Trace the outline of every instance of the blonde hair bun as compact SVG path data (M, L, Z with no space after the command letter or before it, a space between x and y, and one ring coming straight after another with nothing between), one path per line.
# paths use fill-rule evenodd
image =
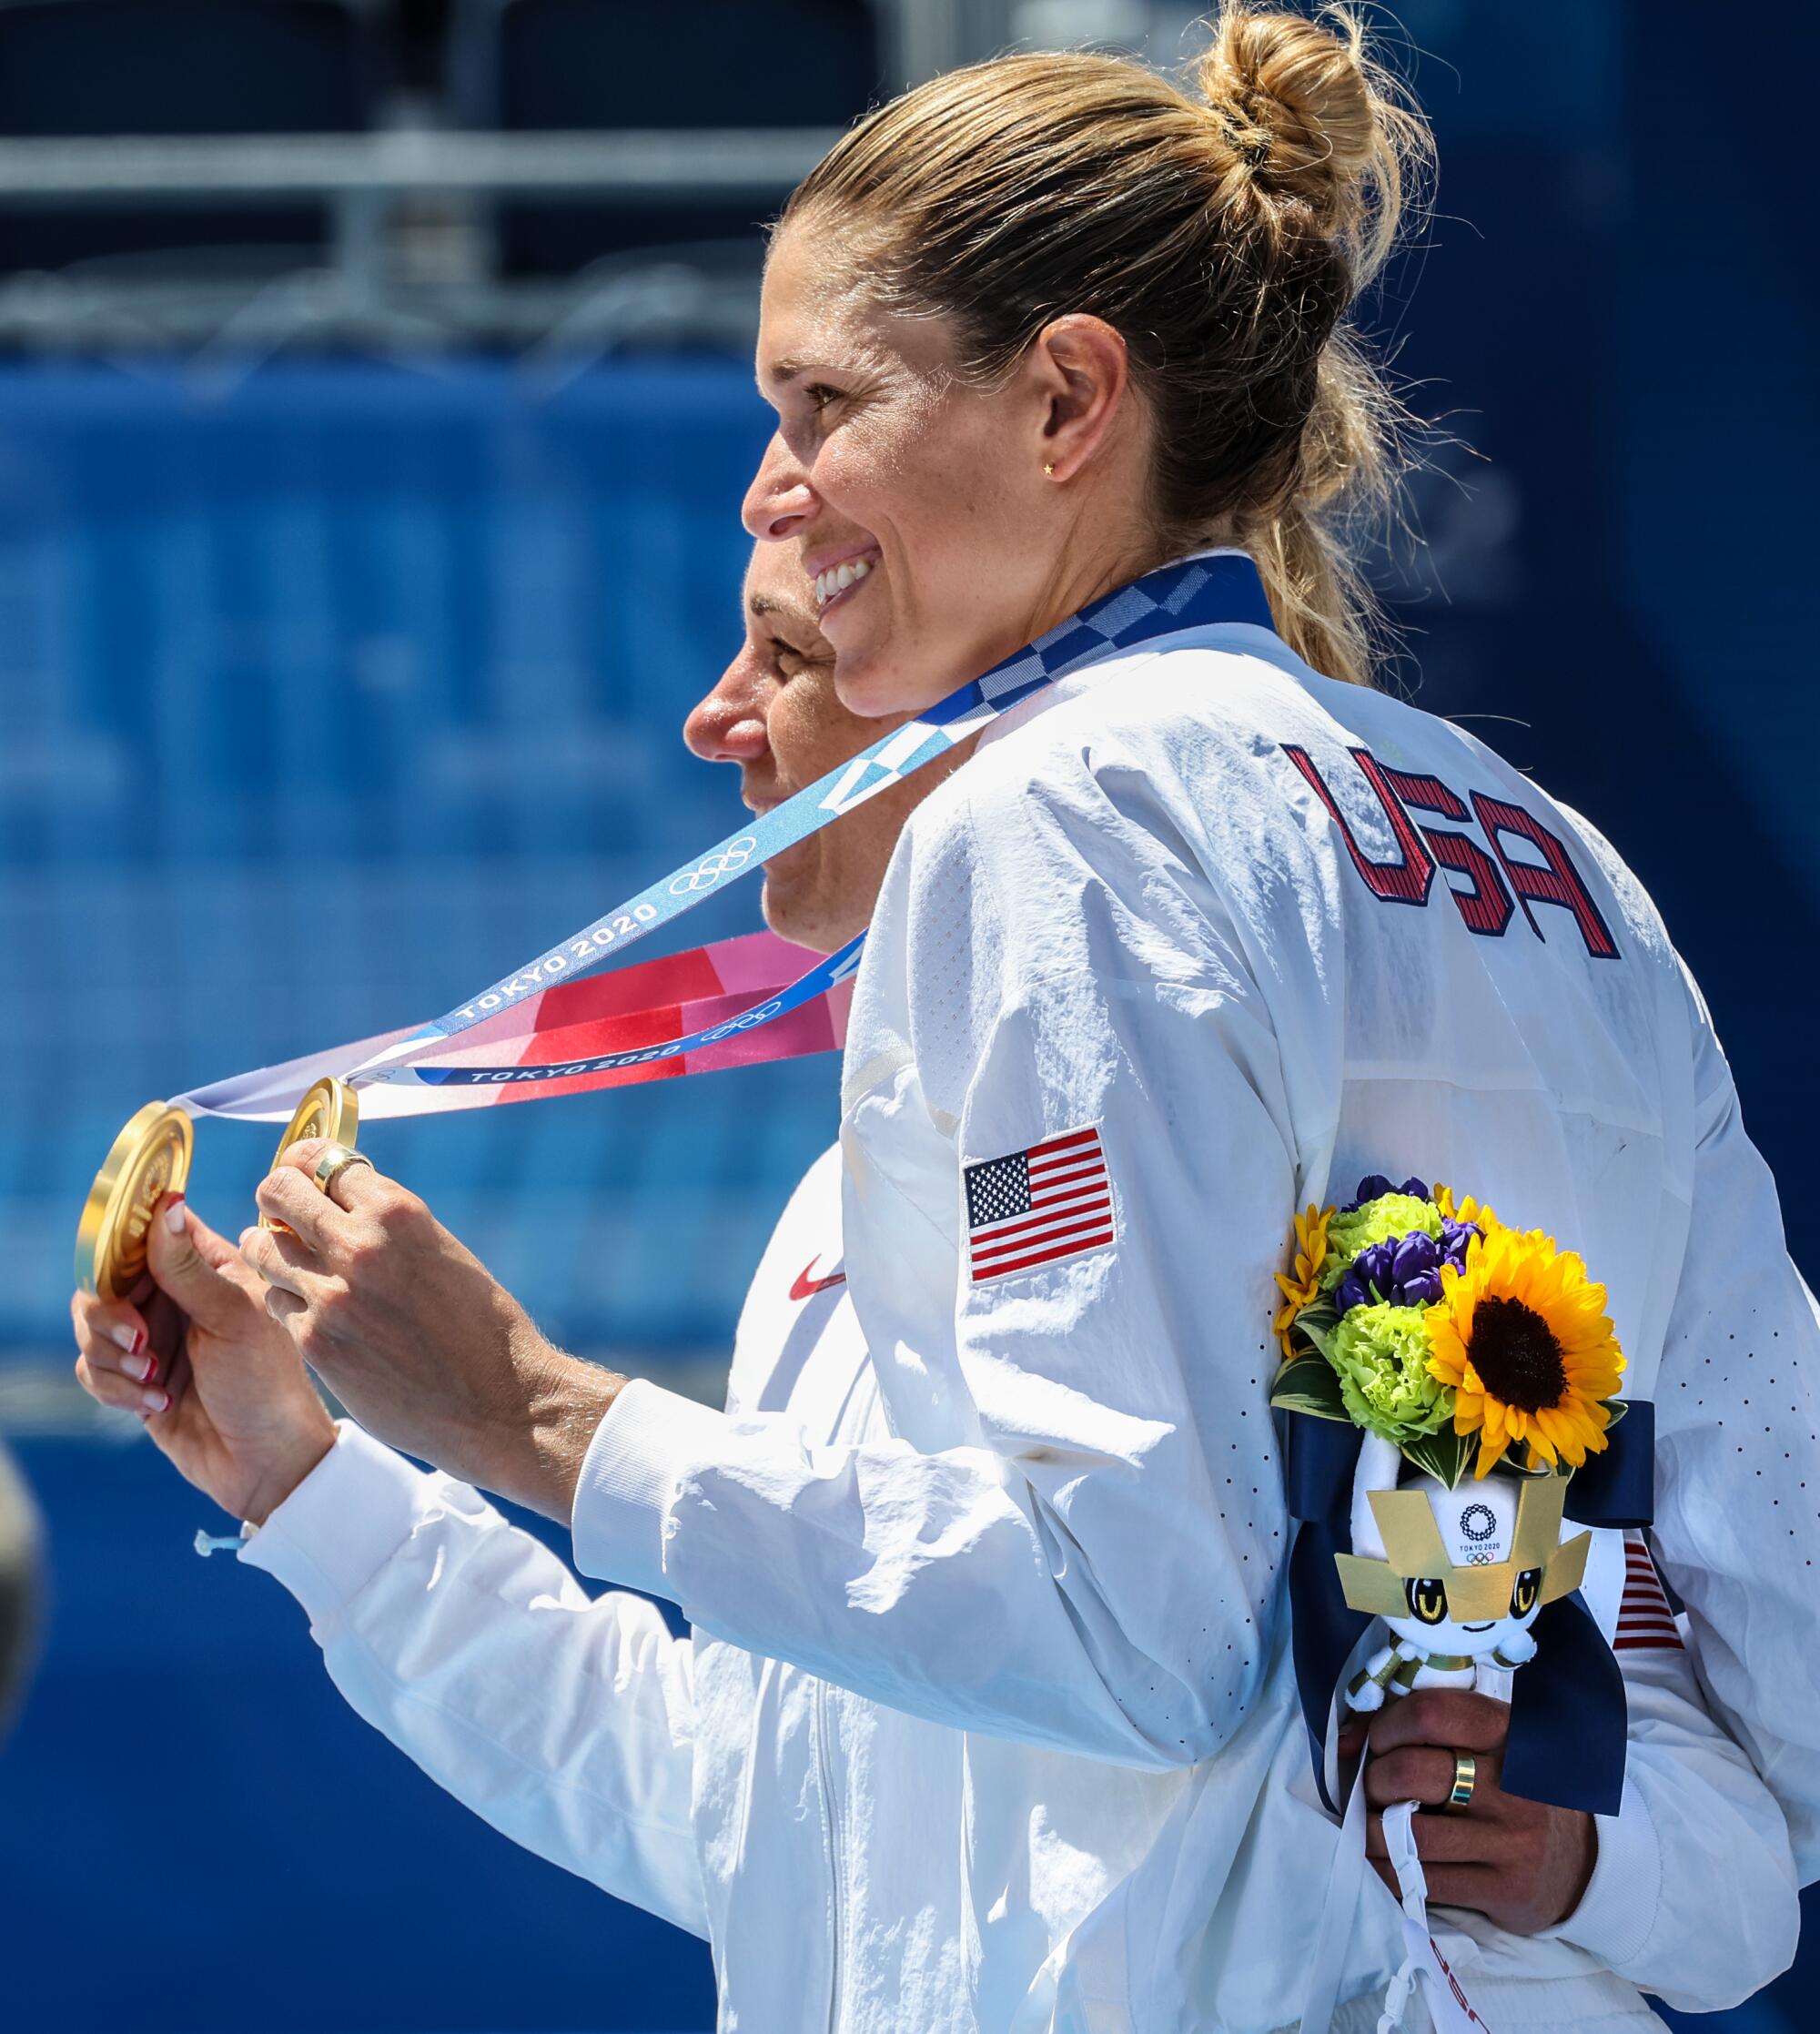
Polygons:
M1133 386L1152 419L1147 511L1156 556L1176 556L1216 537L1248 547L1262 570L1279 631L1314 668L1333 677L1369 682L1373 605L1355 553L1391 511L1400 460L1398 404L1345 319L1395 240L1406 173L1427 164L1427 128L1399 84L1371 63L1357 20L1330 6L1318 19L1259 1L1221 0L1194 93L1129 60L1079 51L1003 56L929 80L859 121L803 180L784 213L784 228L813 216L821 258L838 248L870 299L896 313L943 319L958 376L979 388L997 387L1049 323L1070 310L1105 319L1127 342Z
M1304 205L1312 229L1347 242L1357 281L1362 285L1388 253L1401 204L1403 161L1420 153L1426 133L1405 109L1398 84L1366 55L1362 25L1345 6L1324 7L1319 18L1226 0L1212 21L1213 40L1197 66L1198 88L1214 116L1218 146L1231 154L1233 171L1254 181L1267 197Z

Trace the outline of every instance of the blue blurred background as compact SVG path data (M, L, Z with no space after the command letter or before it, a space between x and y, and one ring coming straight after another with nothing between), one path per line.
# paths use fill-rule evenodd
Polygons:
M1188 12L1123 0L934 5L855 0L0 0L0 1422L48 1521L51 1602L38 1679L0 1763L0 1917L8 2020L22 2029L389 2030L706 2028L713 1989L703 1948L514 1849L450 1804L339 1704L292 1604L261 1577L187 1551L208 1514L126 1423L93 1416L68 1380L69 1248L86 1182L122 1119L148 1097L440 1010L723 829L733 787L681 749L679 723L737 641L738 495L767 430L747 361L762 220L837 124L905 79L1006 42L1105 38L1172 63ZM1820 1087L1804 1011L1820 909L1814 851L1807 491L1817 447L1812 301L1789 235L1806 165L1795 121L1748 118L1713 67L1712 10L1677 0L1532 8L1414 0L1400 8L1441 146L1440 218L1375 314L1423 409L1457 437L1414 490L1421 542L1380 562L1421 703L1460 717L1604 829L1650 886L1705 988L1801 1258L1820 1207L1805 1150ZM835 1063L824 1059L416 1125L376 1125L367 1138L571 1347L713 1397L743 1289L785 1191L832 1133ZM191 1198L220 1227L244 1220L271 1132L210 1122L200 1134ZM1812 10L1753 7L1787 76L1812 76ZM1799 1972L1716 2028L1808 2026ZM734 896L689 921L688 944L755 924L756 897ZM1728 107L1723 139L1692 146L1694 110Z

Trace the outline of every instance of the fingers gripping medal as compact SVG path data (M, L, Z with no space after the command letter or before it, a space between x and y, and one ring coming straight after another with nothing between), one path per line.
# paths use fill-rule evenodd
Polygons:
M274 1167L292 1146L308 1138L323 1138L351 1151L357 1139L359 1122L359 1100L356 1091L338 1077L327 1077L315 1083L303 1097L274 1154ZM264 1229L288 1232L288 1225L261 1213L258 1225Z
M185 1189L193 1152L193 1128L185 1110L157 1100L138 1110L119 1133L91 1188L79 1225L76 1253L76 1276L79 1288L109 1302L126 1296L145 1274L147 1261L147 1234L152 1216L162 1197Z

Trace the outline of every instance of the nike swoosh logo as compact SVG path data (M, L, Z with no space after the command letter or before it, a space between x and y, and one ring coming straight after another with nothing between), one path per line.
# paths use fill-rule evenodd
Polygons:
M813 1257L809 1262L796 1277L790 1289L789 1297L794 1301L801 1302L816 1294L845 1282L844 1271L837 1271L819 1279L811 1278L818 1258Z

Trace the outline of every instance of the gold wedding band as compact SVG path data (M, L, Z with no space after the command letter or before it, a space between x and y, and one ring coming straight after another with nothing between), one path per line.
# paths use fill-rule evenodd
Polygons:
M372 1166L372 1161L364 1155L337 1142L330 1142L325 1149L313 1170L312 1177L318 1189L332 1199L331 1189L336 1180L349 1168L358 1165Z
M1448 1799L1443 1805L1446 1808L1463 1809L1470 1805L1476 1783L1476 1757L1470 1753L1457 1752L1454 1756L1454 1776Z

